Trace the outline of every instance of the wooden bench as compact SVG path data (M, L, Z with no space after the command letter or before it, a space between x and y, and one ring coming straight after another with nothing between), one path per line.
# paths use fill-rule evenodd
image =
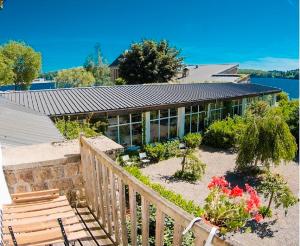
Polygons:
M59 195L59 189L53 189L51 190L46 190L33 192L17 193L12 195L12 204L3 206L2 227L4 245L49 245L62 242L73 242L77 240L87 238L87 234L71 207L66 197ZM63 236L63 232L65 232L66 237Z

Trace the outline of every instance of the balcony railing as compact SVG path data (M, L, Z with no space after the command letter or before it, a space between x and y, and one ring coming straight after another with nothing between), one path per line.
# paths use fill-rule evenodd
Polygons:
M168 201L135 178L130 175L105 154L89 143L86 138L81 137L80 142L83 173L87 204L98 220L108 235L116 245L128 245L128 239L130 236L130 245L134 246L138 244L137 236L141 236L143 246L149 245L149 238L150 204L156 207L155 245L160 246L164 245L164 239L165 217L168 216L174 220L173 241L173 245L181 245L183 238L182 233L184 229L194 218L194 217ZM194 235L194 245L204 245L207 238L208 238L211 227L201 222L197 222L192 228ZM227 241L225 241L215 235L211 243L214 245L232 245ZM141 219L137 215L137 206L141 205ZM142 230L137 230L138 222L142 224ZM130 225L130 234L128 236L127 225Z

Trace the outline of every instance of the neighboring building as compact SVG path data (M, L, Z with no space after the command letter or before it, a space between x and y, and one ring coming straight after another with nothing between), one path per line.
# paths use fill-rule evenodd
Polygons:
M4 98L0 96L0 144L2 147L13 146L36 144L40 143L61 141L65 139L63 137L59 132L51 120L47 116L42 114L27 107L15 103Z
M109 65L111 77L112 81L115 81L119 76L119 59L121 59L123 57L122 54L118 57Z
M197 84L158 84L144 85L106 86L83 88L77 88L4 93L0 95L14 102L47 115L52 118L68 116L80 119L93 113L93 119L107 122L108 126L105 135L126 147L178 137L182 137L189 132L202 132L212 121L224 118L229 114L243 114L247 106L251 101L260 99L268 101L270 105L275 105L276 96L281 90L271 87L254 84L220 83L199 83Z
M178 74L177 78L173 79L173 82L178 83L215 83L228 82L241 83L245 83L249 82L249 75L242 75L238 74L238 64L211 64L209 65L188 65L184 68L182 72Z

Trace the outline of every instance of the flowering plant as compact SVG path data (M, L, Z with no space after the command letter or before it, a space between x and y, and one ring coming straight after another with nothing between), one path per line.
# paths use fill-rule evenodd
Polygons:
M258 212L260 207L260 200L255 189L246 183L245 187L245 191L238 186L232 187L230 185L225 179L224 177L213 177L211 181L208 185L210 192L205 200L205 204L204 209L205 210L204 217L213 224L220 228L220 232L224 234L229 231L233 231L243 227L249 219L253 219L258 222L262 219L262 215Z

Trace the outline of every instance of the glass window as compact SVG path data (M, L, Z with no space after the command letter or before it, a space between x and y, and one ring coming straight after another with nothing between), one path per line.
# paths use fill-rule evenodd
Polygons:
M205 116L206 116L205 112L201 112L203 113L199 113L199 124L198 131L203 131L205 127Z
M197 113L198 111L198 106L192 106L192 113Z
M130 123L130 116L128 115L119 115L119 124L125 124Z
M190 115L186 115L185 118L185 134L189 133L190 131L190 118L191 116Z
M168 109L164 110L160 110L160 118L168 118L169 117L168 110Z
M168 139L168 119L164 119L160 120L160 140L162 141Z
M117 126L115 127L108 127L106 131L106 134L105 135L109 138L118 143L118 128Z
M108 116L108 124L111 125L117 125L118 124L117 117L118 116Z
M157 120L155 121L150 122L150 134L151 142L155 142L159 141L159 121Z
M170 123L169 132L170 130L169 134L169 138L173 138L177 137L177 117L176 118L172 118L170 119Z
M120 144L124 146L125 147L126 147L131 145L130 136L130 125L121 125L123 126L119 126L120 140Z
M142 145L142 124L140 123L138 124L132 124L132 145L136 145L138 146Z
M197 127L198 123L198 114L193 114L191 117L191 132L196 132L198 131Z
M142 120L142 114L141 113L137 113L135 114L131 114L131 121L134 122L141 122Z
M206 105L202 104L200 105L199 106L199 112L204 111L205 111L205 106Z
M189 106L190 107L185 107L185 114L189 114L191 111L191 107Z
M171 109L170 110L170 117L175 116L177 116L177 109L175 108Z
M158 119L158 111L151 111L150 114L150 118L151 120L156 119Z

